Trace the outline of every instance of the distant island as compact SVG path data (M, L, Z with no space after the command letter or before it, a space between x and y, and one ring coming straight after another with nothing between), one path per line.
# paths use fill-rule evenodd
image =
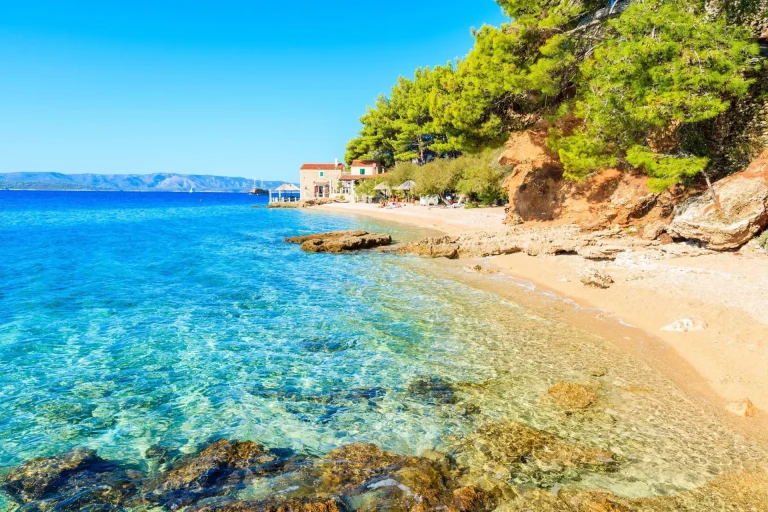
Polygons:
M168 192L222 192L245 193L254 188L254 180L245 178L204 175L187 175L171 173L159 173L142 175L134 174L66 174L51 172L21 172L0 174L0 189L29 190L62 190ZM266 194L268 189L274 189L287 182L281 181L258 181L258 188Z

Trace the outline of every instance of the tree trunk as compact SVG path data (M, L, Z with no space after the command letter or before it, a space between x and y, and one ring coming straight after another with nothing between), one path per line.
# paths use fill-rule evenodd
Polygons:
M706 181L710 194L717 209L721 212L721 205L718 197L715 191L708 174L706 171L702 171Z

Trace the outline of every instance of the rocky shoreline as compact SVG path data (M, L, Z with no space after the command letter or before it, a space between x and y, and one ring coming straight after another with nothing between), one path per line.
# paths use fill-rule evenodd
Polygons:
M768 472L725 474L696 490L666 497L626 498L599 491L562 490L557 482L580 471L612 471L620 462L613 453L599 448L575 446L547 433L512 422L487 425L463 441L455 454L429 452L416 457L387 452L372 444L353 443L334 450L318 458L268 449L252 441L219 440L208 445L197 453L172 459L162 471L150 475L102 458L92 450L76 449L58 456L34 459L20 465L2 478L1 489L26 511L94 511L163 509L203 512L250 511L277 512L412 511L442 510L464 512L500 510L584 512L617 511L758 510L768 502ZM526 474L540 485L512 486L502 474ZM242 496L250 486L260 484L271 489L258 498Z

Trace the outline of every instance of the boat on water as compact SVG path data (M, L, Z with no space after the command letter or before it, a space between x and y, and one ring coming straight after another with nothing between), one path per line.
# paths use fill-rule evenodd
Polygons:
M256 186L256 182L254 179L252 188L248 191L249 195L266 195L266 191L263 187L263 181L261 182L261 186L259 187Z

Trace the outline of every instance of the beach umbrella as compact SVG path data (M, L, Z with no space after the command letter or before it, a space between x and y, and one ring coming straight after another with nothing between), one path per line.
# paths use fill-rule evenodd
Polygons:
M373 190L378 191L384 192L385 193L385 197L388 197L391 187L385 183L380 183L373 188Z
M411 191L415 188L416 184L413 180L408 180L401 185L397 187L396 186L396 190L405 191L407 196L407 198L410 202L410 195Z

